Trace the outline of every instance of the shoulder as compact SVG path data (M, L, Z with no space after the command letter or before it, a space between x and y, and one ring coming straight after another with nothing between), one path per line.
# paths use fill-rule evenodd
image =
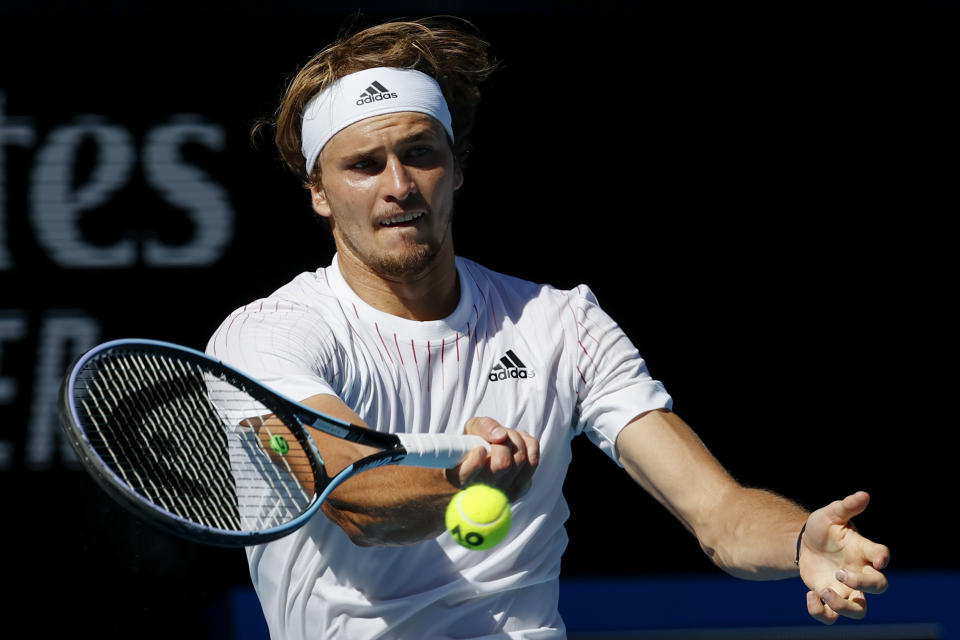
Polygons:
M531 281L499 272L479 264L467 258L457 257L457 267L466 279L474 284L482 291L494 288L518 292L522 294L534 291L541 286Z
M535 300L556 307L565 307L572 301L581 301L588 304L597 304L595 296L587 285L580 284L570 289L565 289L549 283L537 282L493 270L468 259L458 257L458 266L464 273L465 277L483 293L490 291L496 291L502 296L514 297L528 301Z
M468 261L464 261L464 270L473 280L486 315L481 310L481 319L488 319L494 335L502 335L502 330L512 326L525 335L528 341L541 344L548 350L561 346L576 350L584 336L593 337L599 333L593 328L599 326L607 327L611 322L601 309L593 292L589 286L582 284L566 289L547 283L540 283L497 272Z
M284 305L305 310L314 309L319 312L324 311L333 306L339 306L338 297L330 281L329 267L317 269L316 271L300 273L291 281L270 294L269 299Z
M276 346L282 343L312 342L330 335L338 324L336 320L339 307L336 298L324 280L323 268L315 272L303 273L270 294L237 308L225 318L209 340L207 351L218 358L237 351L269 344Z
M294 318L300 314L310 314L329 318L331 310L340 307L339 300L329 282L326 269L321 268L314 272L305 272L298 275L289 282L266 296L255 300L235 309L227 319L243 316L258 315L263 319L281 322L286 318Z

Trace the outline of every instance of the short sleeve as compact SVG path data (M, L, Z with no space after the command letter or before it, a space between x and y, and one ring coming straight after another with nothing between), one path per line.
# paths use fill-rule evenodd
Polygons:
M265 299L247 305L231 314L221 325L209 340L206 353L236 368L290 399L301 401L314 395L323 394L337 395L331 383L336 377L333 341L329 330L320 315L300 305L271 299Z
M660 382L652 378L643 359L631 341L613 319L601 309L593 293L586 286L582 285L569 293L568 308L568 320L573 326L568 335L576 337L576 345L568 345L572 354L578 414L577 432L583 433L619 465L615 445L617 437L622 429L640 414L657 409L671 409L673 400Z

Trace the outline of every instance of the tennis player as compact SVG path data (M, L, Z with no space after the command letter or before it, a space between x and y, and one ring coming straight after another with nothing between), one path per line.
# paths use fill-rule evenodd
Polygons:
M809 589L806 608L820 622L865 615L865 593L884 592L888 549L861 536L849 522L867 506L868 494L858 492L812 513L773 493L739 486L671 407L671 396L648 372L642 357L585 285L566 291L496 273L455 254L451 232L455 193L464 181L463 160L482 81L491 73L486 43L466 31L427 21L385 23L341 39L310 60L291 82L274 121L280 155L309 189L314 211L329 222L337 251L331 263L232 313L211 338L207 350L287 395L334 416L384 431L474 433L491 443L489 454L478 448L453 472L401 467L375 469L346 482L325 505L324 514L284 539L248 550L250 571L273 638L564 638L566 632L556 606L568 508L561 491L575 435L585 434L694 533L709 558L731 574L756 580L800 576ZM443 510L455 491L478 480L502 487L513 500L513 527L503 543L484 553L463 549L443 529ZM363 454L358 446L315 435L332 472Z

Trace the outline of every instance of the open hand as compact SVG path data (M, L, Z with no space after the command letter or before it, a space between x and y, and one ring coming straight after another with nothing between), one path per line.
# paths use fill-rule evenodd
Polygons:
M809 516L801 542L799 565L801 578L810 590L807 594L807 609L811 616L824 623L831 624L841 615L859 620L866 614L866 593L877 594L884 592L888 585L887 579L880 571L888 565L890 555L887 547L873 542L862 536L853 525L851 519L865 510L870 498L866 492L858 492L815 511Z

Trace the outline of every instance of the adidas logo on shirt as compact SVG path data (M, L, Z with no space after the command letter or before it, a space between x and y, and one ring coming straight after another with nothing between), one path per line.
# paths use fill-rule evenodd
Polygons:
M374 81L361 95L355 104L358 106L384 100L398 97L396 93L390 91L377 81Z
M492 369L489 375L489 380L493 382L510 379L524 379L534 376L534 372L527 369L525 365L512 350L507 350L506 353Z

